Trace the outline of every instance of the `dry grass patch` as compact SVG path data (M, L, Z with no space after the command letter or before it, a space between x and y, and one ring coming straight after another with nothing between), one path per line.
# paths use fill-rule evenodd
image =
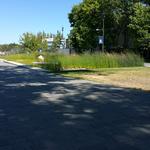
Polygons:
M105 84L118 86L121 87L133 88L140 89L147 91L150 91L150 68L146 68L142 67L141 68L137 68L113 69L109 69L98 71L91 73L71 73L69 74L68 72L67 76L76 77L89 80L94 81Z

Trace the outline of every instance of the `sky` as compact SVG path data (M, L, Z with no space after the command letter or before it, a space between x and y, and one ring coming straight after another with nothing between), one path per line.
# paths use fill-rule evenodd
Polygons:
M68 14L71 10L74 5L79 3L83 0L1 0L0 7L0 44L11 43L18 43L20 37L23 33L28 32L36 33L40 31L44 31L48 33L52 33L54 34L63 27L64 27L64 34L66 37L70 30L70 24L68 18Z

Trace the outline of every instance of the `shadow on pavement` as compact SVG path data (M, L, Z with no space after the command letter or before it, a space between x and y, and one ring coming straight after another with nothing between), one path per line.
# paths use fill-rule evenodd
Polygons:
M110 86L100 85L87 81L66 78L45 73L41 71L31 70L24 67L17 67L1 66L0 69L0 150L10 149L13 150L121 150L150 150L150 94L135 90Z

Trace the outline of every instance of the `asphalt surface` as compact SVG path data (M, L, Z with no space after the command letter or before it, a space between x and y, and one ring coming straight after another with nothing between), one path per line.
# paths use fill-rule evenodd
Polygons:
M0 150L150 150L150 93L144 93L146 92L136 90L111 86L107 86L94 83L88 81L71 79L53 75L48 73L23 67L21 67L0 62Z
M150 67L150 63L144 63L145 68L146 67Z

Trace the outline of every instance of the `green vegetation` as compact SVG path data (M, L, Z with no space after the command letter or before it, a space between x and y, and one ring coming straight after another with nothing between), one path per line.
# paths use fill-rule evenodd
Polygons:
M11 53L15 53L20 52L21 48L21 46L17 44L13 43L9 43L11 44L4 44L0 45L0 52L7 52L5 53L12 51Z
M57 35L49 34L42 32L35 34L26 32L20 37L20 44L10 44L0 45L0 51L4 52L0 55L8 54L0 57L7 60L14 61L33 66L38 66L54 72L58 72L66 76L76 77L86 79L103 82L105 83L129 87L140 87L146 90L150 90L150 86L145 82L149 81L150 69L142 67L144 64L144 59L140 56L144 56L145 59L150 60L150 5L149 0L84 0L79 4L74 6L69 15L69 19L72 29L67 40L67 46L76 51L76 55L67 55L57 54L59 46L62 44L63 36L62 32L57 32ZM98 36L103 35L102 28L104 29L105 33L104 39L105 43L105 51L100 53L100 45L98 43ZM53 37L53 41L50 48L48 45L48 39ZM38 59L38 55L43 55L44 59ZM34 62L41 62L41 63L32 64ZM133 67L132 69L127 67ZM109 78L105 78L106 75Z
M136 47L141 47L147 51L149 51L150 49L150 7L146 7L139 3L136 3L133 8L133 12L134 12L132 16L130 16L130 21L131 19L129 26L129 28L133 31L134 35L134 45L136 45Z
M102 35L103 19L105 20L104 25L105 23L105 50L114 51L120 50L120 51L132 48L137 51L143 54L145 52L150 55L150 50L149 46L150 40L150 8L149 1L141 0L84 0L79 4L74 6L71 11L69 15L69 20L71 24L72 28L71 32L69 36L70 43L74 49L78 52L89 51L93 51L98 48L98 41L97 39L99 35Z
M63 39L61 32L57 31L57 34L55 35L50 33L46 33L43 31L44 32L40 32L36 34L31 33L27 33L29 32L23 34L20 39L20 43L22 47L25 52L37 52L38 50L42 50L44 52L53 52L53 53L57 52L58 47L60 47L61 41L62 37ZM51 47L48 47L48 44L47 39L50 39L48 38L53 38L53 41Z
M46 62L49 63L45 66L51 65L49 66L56 66L57 69L56 70L61 70L61 68L68 69L75 69L84 68L89 69L108 68L113 68L124 67L128 67L143 66L144 62L144 61L141 57L137 55L132 53L120 54L112 53L114 54L104 53L94 53L96 54L91 54L73 55L51 55L53 54L46 55ZM57 68L60 67L60 69ZM52 69L54 70L56 69Z
M114 53L111 54L107 53L96 53L92 54L72 55L63 55L57 54L43 53L43 55L45 59L45 64L42 64L40 67L56 72L60 71L64 69L79 69L83 68L88 69L110 68L127 67L143 66L144 62L144 60L139 56L133 53L120 54ZM9 60L18 62L30 65L33 65L33 62L41 61L39 60L38 59L38 54L36 53L30 53L28 54L20 54L4 56L2 58Z
M20 41L21 44L25 52L26 51L31 52L35 52L39 50L39 49L43 49L41 50L46 51L48 49L48 45L46 39L47 34L44 32L40 32L36 34L30 33L26 32L28 33L25 33L21 36Z
M62 65L62 61L61 63L60 59L62 56L63 55L55 54L45 53L44 56L46 64L41 65L42 68L55 72L59 72L63 69Z
M35 53L30 53L28 54L15 54L3 56L0 57L3 59L5 59L9 61L13 61L25 64L29 65L33 65L33 62L37 61L37 54Z
M49 51L50 52L56 53L57 52L59 47L60 47L61 43L61 41L63 38L63 36L61 32L57 31L57 34L53 36L54 39L50 48Z
M61 44L61 40L63 39L63 36L61 32L57 31L57 33L56 35L49 33L45 33L44 31L42 32L38 32L37 34L29 33L30 32L23 33L23 34L20 38L20 44L10 43L12 44L4 44L0 45L0 52L4 52L6 54L11 54L28 53L37 53L38 51L47 52L56 53ZM50 39L50 38L54 40L53 41L50 48L49 46L48 48L48 41L46 41Z
M149 78L150 74L150 69L145 67L141 67L143 66L143 59L139 57L139 56L132 53L122 54L110 54L106 53L96 54L71 55L67 56L65 55L51 54L46 54L48 53L42 54L46 57L45 60L46 64L40 65L33 65L33 62L38 61L37 56L39 55L35 53L31 53L29 54L21 54L2 56L1 58L26 64L32 66L38 66L46 69L52 72L57 72L63 76L79 78L80 79L85 79L102 83L112 85L124 87L135 88L150 91L150 85L146 83L150 82ZM140 67L134 67L136 66L142 66ZM87 68L85 69L80 69L82 68Z

